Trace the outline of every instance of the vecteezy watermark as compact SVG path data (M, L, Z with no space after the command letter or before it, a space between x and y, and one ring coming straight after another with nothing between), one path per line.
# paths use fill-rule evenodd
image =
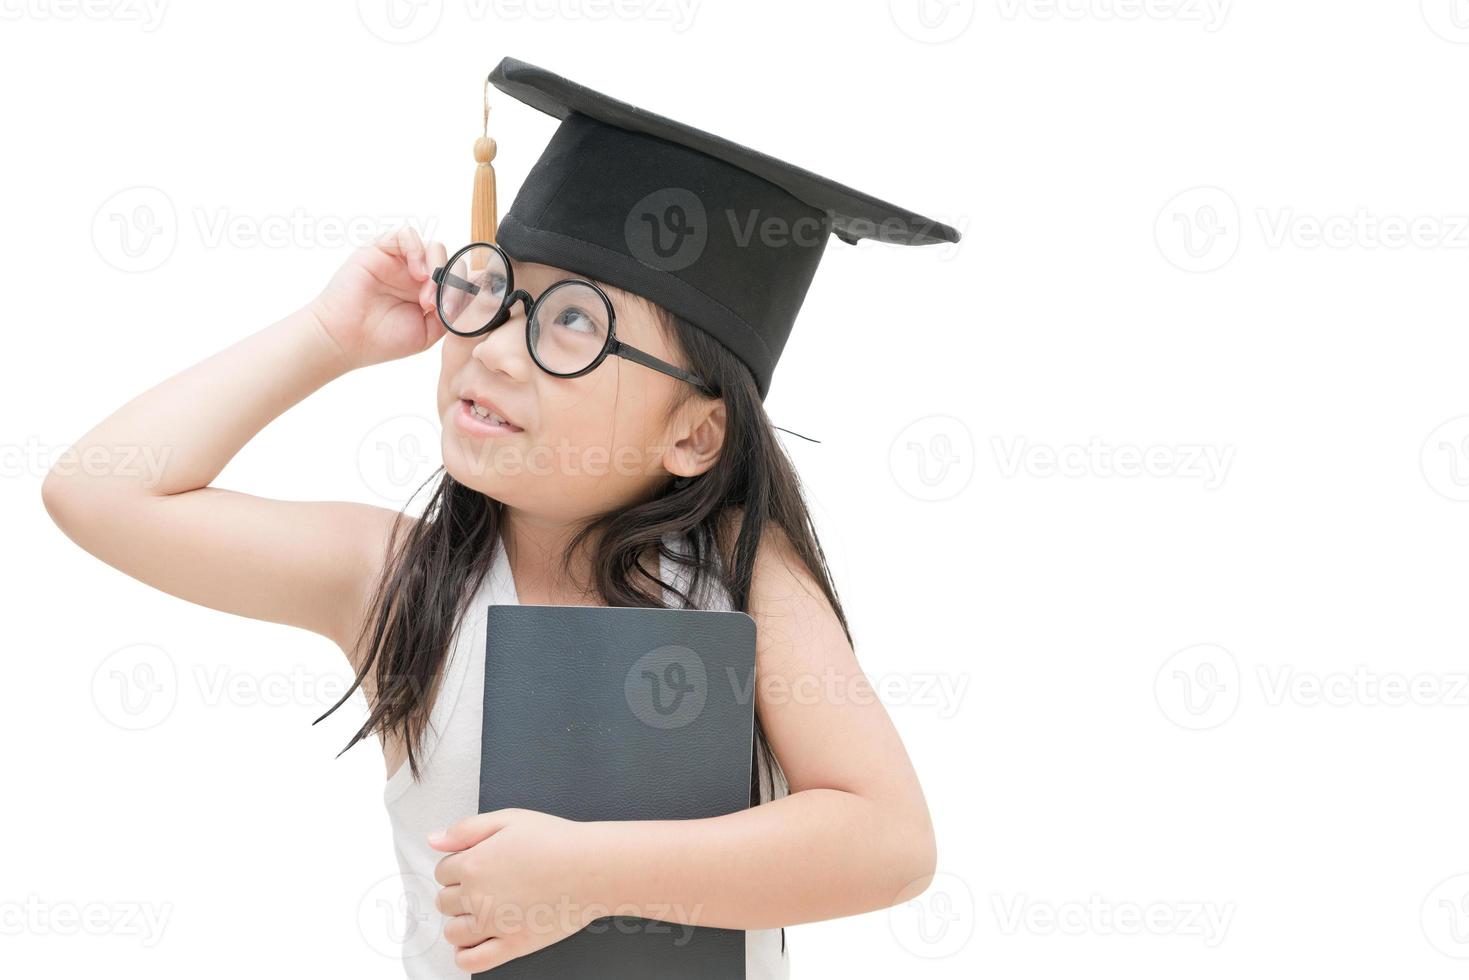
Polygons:
M435 899L440 886L436 882L422 875L412 873L387 876L374 883L364 892L357 909L358 930L369 947L385 957L406 959L422 955L437 943L448 945L441 932L442 915L435 908Z
M1001 19L1012 21L1021 18L1045 21L1139 21L1143 20L1167 21L1200 25L1207 34L1220 30L1226 22L1233 0L996 0Z
M52 20L69 22L81 19L97 22L107 21L138 24L144 32L151 32L160 27L168 0L5 0L0 6L0 20L7 21L29 20L34 21Z
M501 901L495 896L472 898L463 890L453 908L454 915L469 915L479 930L499 937L521 933L560 936L582 930L595 935L611 931L624 935L662 935L671 937L667 944L675 948L687 946L694 936L703 908L702 902L690 908L680 903L651 902L642 904L626 903L615 905L582 902L564 894L553 900L526 904Z
M705 707L709 693L709 681L703 660L693 649L679 645L667 645L644 653L625 674L624 695L630 710L642 722L652 728L665 730L685 727L699 717Z
M889 929L899 944L909 953L922 959L939 959L953 956L961 952L975 933L977 924L977 907L973 892L966 881L957 875L946 871L939 871L930 878L918 879L908 885L896 896L887 913Z
M1445 879L1429 891L1420 908L1420 922L1425 938L1434 949L1446 956L1456 959L1469 959L1469 873L1461 873Z
M1423 18L1433 32L1445 40L1458 44L1469 44L1469 0L1420 0L1420 7Z
M992 438L992 446L1001 476L1014 479L1022 474L1037 478L1058 476L1072 478L1148 477L1162 479L1198 479L1207 490L1217 489L1226 480L1236 447L1199 444L1110 445L1094 435L1086 445L1074 444L1056 446L1030 443L1022 436L1007 441L999 437Z
M623 231L629 254L644 265L662 271L680 271L702 259L713 236L736 248L789 248L822 249L837 225L834 212L790 216L770 213L761 209L710 208L697 192L681 187L662 187L643 196L627 209ZM843 217L842 232L853 238L902 243L929 238L941 240L939 219L930 218L919 224L892 216L882 221ZM952 258L954 243L944 243L951 248L939 258ZM967 225L967 216L956 219L960 225Z
M117 649L104 658L93 673L91 691L94 704L102 718L121 728L132 732L156 727L171 714L178 700L178 674L171 656L161 648L151 644L140 643Z
M0 936L69 937L79 935L138 938L146 949L159 944L173 910L172 902L155 903L126 901L47 901L33 894L20 901L0 901Z
M707 245L709 230L709 219L700 196L685 188L663 188L644 196L630 208L624 223L624 237L632 256L645 265L661 271L677 271L687 268L701 257Z
M167 446L123 444L115 445L91 445L79 450L71 445L45 445L32 436L23 443L0 444L0 478L40 478L52 473L62 476L81 475L92 477L126 477L137 480L144 487L156 487L162 480L171 449Z
M434 32L443 17L444 0L357 0L357 12L360 22L375 37L388 43L405 44L422 40Z
M896 433L889 447L889 470L898 487L917 500L935 502L951 499L963 491L972 479L976 464L975 442L971 430L961 419L947 415L930 415L911 422Z
M466 10L472 20L492 19L497 22L516 20L602 21L609 20L660 22L669 24L675 33L682 33L692 26L701 0L465 0Z
M1445 421L1432 431L1423 444L1420 455L1420 466L1424 479L1432 489L1447 499L1459 502L1469 501L1469 414Z
M172 198L160 188L143 185L120 189L99 206L92 220L92 241L102 260L122 272L148 272L161 266L171 257L186 229L203 248L337 248L374 243L384 233L407 225L416 229L425 240L432 237L437 218L406 215L351 215L313 214L298 206L288 214L247 214L227 208L192 208L187 215L192 220L182 223Z
M1323 671L1302 669L1292 664L1256 664L1253 673L1260 705L1265 708L1315 708L1376 709L1395 707L1469 709L1469 671L1380 671L1361 663L1347 669ZM1200 730L1218 727L1234 716L1244 694L1245 678L1233 654L1217 645L1201 644L1178 651L1166 659L1155 676L1155 697L1164 716L1185 729Z
M1275 666L1257 665L1257 678L1266 707L1279 707L1288 703L1300 707L1328 706L1335 707L1395 707L1400 706L1469 708L1469 673L1446 673L1424 672L1409 674L1398 672L1379 672L1360 664L1348 671L1317 672L1300 670L1289 664Z
M287 671L259 673L241 672L225 664L194 665L192 676L203 705L207 707L275 707L312 706L326 708L336 704L347 692L353 682L342 673L312 674L299 666Z
M1112 901L1095 894L1082 901L1036 901L1023 894L1007 898L998 894L990 897L999 932L1007 936L1022 932L1039 936L1140 936L1175 936L1200 939L1207 948L1215 948L1224 942L1236 911L1236 903L1203 901Z
M183 700L205 708L330 708L351 691L355 675L332 672L314 675L299 665L282 671L244 672L222 663L194 664L191 670L180 672L168 652L152 644L134 644L110 653L101 663L92 677L92 693L95 706L103 719L125 730L136 731L153 728L165 721ZM409 674L384 679L391 681L405 678L416 693L421 686L419 677Z
M1174 652L1160 667L1154 681L1155 699L1165 717L1184 728L1192 730L1204 730L1217 727L1232 717L1240 702L1241 680L1239 666L1232 653L1222 647L1211 644L1200 644Z
M863 673L846 673L827 667L818 672L800 672L788 675L768 673L756 678L738 676L733 668L725 667L725 674L739 704L749 703L758 684L762 704L772 705L865 705L881 703L890 708L910 707L934 711L939 718L947 720L957 715L969 687L971 675L920 671L883 674L873 678Z
M92 219L92 240L100 256L111 266L125 272L142 272L158 268L171 256L178 242L178 224L177 213L170 197L159 188L141 185L121 189L99 205Z
M364 214L350 215L312 214L298 206L288 214L252 214L236 212L228 208L193 208L194 227L199 241L205 248L319 248L336 249L374 243L385 233L407 226L416 229L424 240L432 238L437 222L435 217L389 214Z
M1329 248L1338 249L1399 249L1407 247L1426 250L1445 249L1457 250L1469 248L1469 215L1409 215L1378 214L1366 208L1358 208L1351 213L1321 215L1301 214L1291 207L1257 208L1257 217L1265 244L1273 250L1289 246L1299 249Z
M610 20L667 22L675 33L687 31L694 21L700 0L464 0L462 13L472 22L488 21L498 24L521 20L542 21L581 21L600 22ZM405 44L420 41L432 34L442 21L445 10L444 0L357 0L359 20L372 35L388 43Z
M365 434L358 447L357 464L359 475L367 488L380 497L399 506L406 504L413 494L438 468L441 458L441 431L435 422L421 415L405 414L389 418L377 424Z
M1399 250L1404 249L1456 251L1469 249L1469 214L1392 214L1360 206L1349 212L1317 214L1304 213L1291 206L1255 207L1253 223L1261 245L1269 249ZM1155 219L1155 239L1162 256L1176 267L1191 272L1213 272L1234 259L1248 226L1234 197L1220 187L1192 187L1171 198Z
M889 12L894 25L908 37L921 43L938 44L953 40L965 32L972 22L975 12L975 0L889 0Z
M644 445L624 444L615 446L574 444L562 436L554 442L523 443L516 440L486 440L476 445L464 443L452 429L448 467L452 475L464 482L489 476L507 477L526 476L607 477L649 478L667 475L661 465L670 448L668 444L652 443ZM425 433L413 434L412 429L389 441L380 437L363 446L364 452L359 461L365 478L370 475L378 492L387 496L426 473L431 464Z
M1228 191L1212 186L1200 186L1180 192L1164 205L1155 219L1155 240L1161 254L1176 267L1189 272L1209 272L1221 268L1233 258L1239 247L1241 236L1239 207Z

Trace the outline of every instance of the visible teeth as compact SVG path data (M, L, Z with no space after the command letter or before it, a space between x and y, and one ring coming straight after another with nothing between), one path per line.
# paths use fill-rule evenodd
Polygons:
M501 415L486 410L477 403L472 403L472 411L478 417L496 424L509 425L508 421Z

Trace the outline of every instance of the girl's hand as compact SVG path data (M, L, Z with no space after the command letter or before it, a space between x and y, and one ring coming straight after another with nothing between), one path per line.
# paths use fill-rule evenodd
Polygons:
M435 905L448 918L443 935L457 948L456 964L467 972L478 973L570 937L596 919L613 913L591 891L595 876L595 851L585 830L589 825L530 810L513 808L487 812L460 821L428 842L436 849L454 852L439 861L434 877L442 886Z
M447 262L444 245L434 241L426 247L415 230L407 225L355 250L309 307L322 327L341 352L350 370L423 352L446 333L433 306L436 286L431 277L432 269Z

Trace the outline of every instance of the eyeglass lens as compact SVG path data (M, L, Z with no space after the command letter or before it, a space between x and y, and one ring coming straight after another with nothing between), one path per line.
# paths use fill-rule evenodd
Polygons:
M591 365L606 346L612 314L602 293L584 283L562 280L540 296L527 325L530 346L538 363L546 370L560 374L573 374ZM491 323L502 309L511 279L499 251L483 245L467 248L448 269L440 296L440 313L454 331L470 335Z

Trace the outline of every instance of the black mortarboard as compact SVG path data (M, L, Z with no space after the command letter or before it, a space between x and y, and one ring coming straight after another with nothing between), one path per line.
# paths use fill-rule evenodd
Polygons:
M562 121L498 227L496 239L516 260L551 265L637 293L679 315L718 339L752 370L762 400L830 234L852 244L864 237L908 246L959 241L955 229L719 137L609 97L533 65L505 57L488 78L498 89Z

